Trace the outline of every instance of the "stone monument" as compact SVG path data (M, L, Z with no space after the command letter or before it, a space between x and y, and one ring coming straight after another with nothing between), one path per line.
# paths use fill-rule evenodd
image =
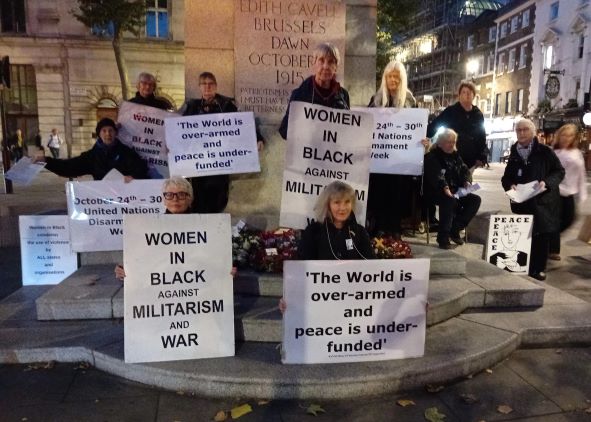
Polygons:
M198 76L202 71L211 71L217 76L219 93L235 97L240 111L254 111L267 142L261 157L261 173L233 177L227 212L231 213L234 220L242 218L255 227L271 229L278 226L285 145L277 130L292 90L312 73L312 52L319 42L331 42L339 48L342 62L339 66L338 81L350 92L351 106L365 106L375 90L376 22L376 0L219 0L215 2L185 2L185 77L187 98L199 97Z

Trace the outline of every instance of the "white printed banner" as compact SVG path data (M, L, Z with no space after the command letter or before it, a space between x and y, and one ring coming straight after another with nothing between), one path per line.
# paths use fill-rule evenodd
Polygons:
M303 230L314 216L313 209L318 196L325 186L336 180L347 183L356 190L357 200L356 216L358 221L365 221L371 138L374 125L373 116L369 114L347 110L339 110L301 102L291 102L290 109L280 219L280 226Z
M68 216L64 215L32 215L32 216L19 216L19 224L21 253L22 279L23 285L57 284L77 270L77 254L71 252L69 235Z
M101 181L75 182L66 182L66 189L70 230L71 246L73 251L81 252L123 250L123 216L130 214L148 214L153 215L162 214L166 211L162 201L162 180L134 180L128 183L121 181Z
M397 174L404 175L421 175L423 167L424 148L421 142L426 136L428 120L428 110L415 108L354 108L354 110L373 114L375 123L373 136L370 169L371 173Z
M510 214L508 215L491 215L490 219L487 246L486 261L498 267L514 273L528 273L532 237L533 215L518 215Z
M169 162L171 175L187 177L241 173L260 172L254 116L252 112L242 112L240 113L226 113L179 117L166 119L165 126L167 143L169 150Z
M394 260L340 261L284 261L284 296L287 306L283 320L283 363L335 363L397 359L423 356L424 352L426 321L426 309L430 261L426 259Z
M124 288L124 345L126 362L152 362L230 356L234 355L233 281L231 274L232 260L230 214L225 214L140 216L134 215L125 217L124 252L124 266L126 273Z
M126 145L133 149L147 162L149 171L150 178L155 179L169 178L168 159L166 147L164 123L165 119L178 116L178 114L162 110L156 108L124 101L119 108L118 117L118 122L120 125L118 132L118 138Z

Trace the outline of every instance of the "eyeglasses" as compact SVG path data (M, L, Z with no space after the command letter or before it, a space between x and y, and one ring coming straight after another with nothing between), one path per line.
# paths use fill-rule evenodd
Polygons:
M175 198L179 200L184 200L190 197L190 195L186 192L163 192L163 195L164 199L169 200L175 199Z

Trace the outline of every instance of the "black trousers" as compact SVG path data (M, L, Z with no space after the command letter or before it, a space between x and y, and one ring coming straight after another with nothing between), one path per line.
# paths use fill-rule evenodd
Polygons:
M529 274L535 274L546 270L546 265L548 257L549 250L550 240L553 234L549 233L534 233L532 236L531 250L529 270Z
M560 230L560 232L564 231L571 226L575 218L575 202L574 195L570 195L565 197L561 196ZM561 249L560 244L560 233L553 233L550 237L549 253L559 254Z
M481 198L473 194L468 194L467 196L457 199L441 193L436 196L433 201L439 208L439 228L437 236L437 243L444 244L449 242L450 234L457 235L459 231L465 228L476 214L481 204Z
M230 183L228 175L217 175L215 176L209 176L195 177L189 179L192 185L194 194L194 198L192 206L195 213L218 213L223 212L228 202L229 196L229 185Z
M402 218L410 215L413 187L414 185L412 176L402 175L384 174L370 173L368 192L368 216L370 220L370 226L372 234L376 234L379 232L384 232L388 234L399 234L402 232L401 225Z

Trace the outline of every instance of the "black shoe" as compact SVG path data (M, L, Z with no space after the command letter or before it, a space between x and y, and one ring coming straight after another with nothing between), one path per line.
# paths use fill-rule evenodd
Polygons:
M539 272L535 273L530 273L529 276L537 280L542 281L546 280L546 273L544 272Z
M440 249L451 250L456 248L457 246L452 244L448 242L446 243L439 243L439 247Z
M451 234L450 237L451 241L458 245L462 245L465 243L463 239L461 238L459 234L455 235L456 234Z

